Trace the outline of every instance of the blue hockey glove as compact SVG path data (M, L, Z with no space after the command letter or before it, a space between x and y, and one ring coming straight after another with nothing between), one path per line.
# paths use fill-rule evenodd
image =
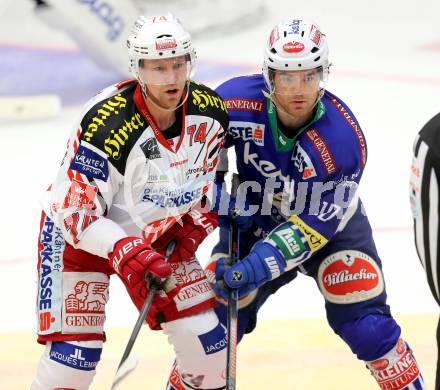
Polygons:
M262 241L258 241L255 245L247 257L230 267L227 263L227 259L223 258L218 260L216 268L216 282L214 285L214 289L217 294L224 299L228 299L228 292L230 288L238 289L238 298L248 295L252 291L263 285L264 283L277 277L284 272L286 266L286 262L280 251L269 243Z

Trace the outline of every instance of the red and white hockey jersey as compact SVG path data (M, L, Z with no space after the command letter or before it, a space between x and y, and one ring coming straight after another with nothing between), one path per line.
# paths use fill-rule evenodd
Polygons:
M115 242L126 236L141 236L148 242L152 242L206 196L209 198L219 154L228 124L227 110L223 101L215 92L203 85L190 82L187 101L178 113L182 116L182 129L179 137L167 140L151 122L139 85L133 81L109 87L93 98L86 106L85 113L69 139L66 153L54 182L44 197L43 206L45 212L62 231L65 239L74 247L105 258L112 249Z

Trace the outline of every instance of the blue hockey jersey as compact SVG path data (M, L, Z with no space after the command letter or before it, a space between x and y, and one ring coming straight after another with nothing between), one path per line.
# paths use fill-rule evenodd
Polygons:
M246 181L247 193L247 200L252 206L249 212L253 214L255 223L263 232L269 232L281 224L292 223L298 227L304 237L305 251L304 256L308 257L327 243L336 232L343 230L348 220L356 213L362 212L358 206L357 188L367 159L367 152L365 138L356 119L344 102L327 90L316 108L314 118L305 126L299 130L294 139L288 138L278 129L276 108L268 97L262 74L232 78L219 86L216 90L225 101L229 112L230 120L225 146L235 148L238 172L242 183Z

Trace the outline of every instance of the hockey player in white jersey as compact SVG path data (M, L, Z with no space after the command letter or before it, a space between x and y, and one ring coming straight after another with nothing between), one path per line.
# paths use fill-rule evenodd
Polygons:
M152 329L162 329L176 350L176 363L172 373L173 389L222 389L225 385L225 332L213 310L215 297L195 254L197 247L217 225L215 213L209 211L211 187L228 120L225 104L217 94L205 86L191 81L195 66L195 53L189 35L178 20L168 14L149 18L139 17L127 42L131 69L136 78L106 88L89 101L69 140L65 154L55 180L44 197L39 241L37 314L38 318L38 342L46 345L31 390L50 390L62 388L84 390L90 388L105 340L104 325L110 275L115 273L120 277L136 307L141 309L148 293L144 277L151 275L162 280L162 288L157 294L146 320ZM168 263L164 258L164 251L170 241L176 239L178 244Z

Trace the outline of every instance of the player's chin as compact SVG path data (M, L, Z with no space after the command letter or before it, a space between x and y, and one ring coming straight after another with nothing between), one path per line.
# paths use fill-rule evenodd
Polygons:
M308 103L303 102L305 103L293 103L289 104L289 114L290 114L294 116L300 116L309 114L312 111L313 107Z
M169 95L167 93L162 100L162 103L165 108L170 109L174 109L178 107L181 101L182 94L175 94L173 93Z

